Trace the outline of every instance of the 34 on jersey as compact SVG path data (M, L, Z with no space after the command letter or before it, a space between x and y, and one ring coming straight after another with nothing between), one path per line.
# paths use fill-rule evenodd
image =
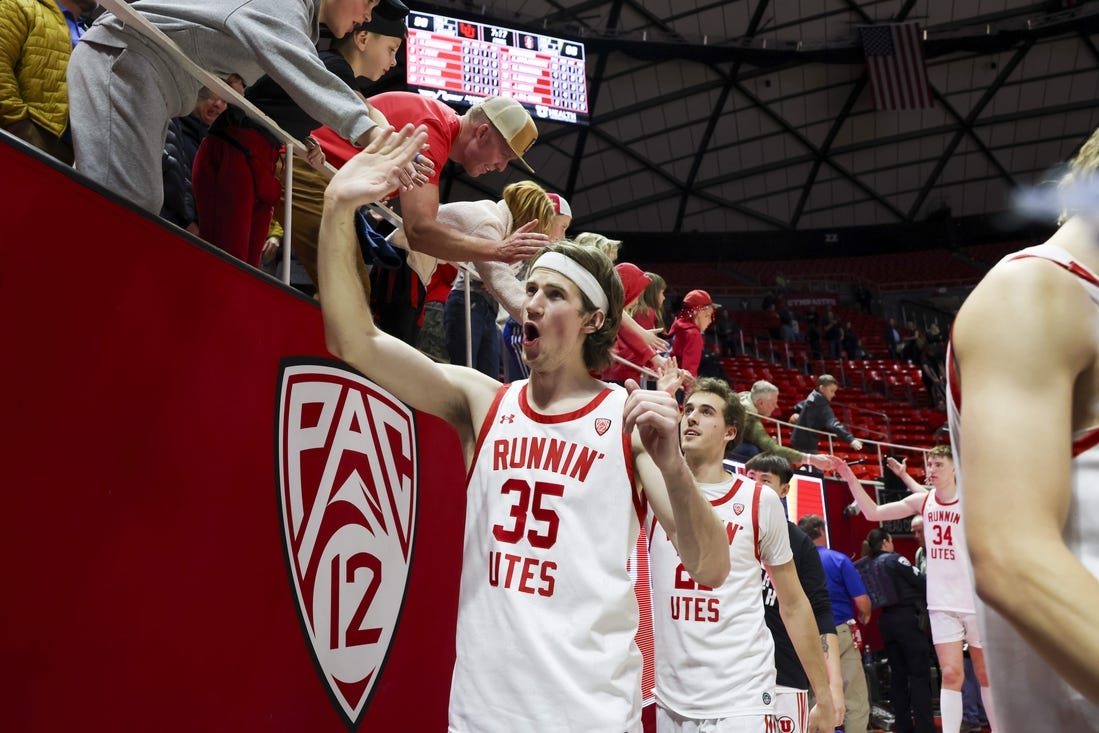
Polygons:
M544 481L529 482L518 478L509 478L501 487L502 500L511 504L505 520L492 525L492 535L499 544L516 546L515 551L490 550L488 566L490 585L520 592L548 597L553 595L557 564L551 560L521 553L520 548L535 548L539 550L550 550L556 543L560 527L560 517L555 507L563 499L565 488L563 484Z
M956 559L956 554L953 547L952 526L940 524L935 524L930 526L929 538L930 542L929 553L930 559L935 559L952 560Z

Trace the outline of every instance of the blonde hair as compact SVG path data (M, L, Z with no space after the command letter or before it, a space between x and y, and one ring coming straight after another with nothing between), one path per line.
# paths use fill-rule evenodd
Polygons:
M1058 188L1064 194L1073 188L1089 184L1089 179L1094 179L1099 170L1099 129L1096 129L1084 143L1069 162L1068 170L1060 180ZM1073 208L1066 207L1057 222L1059 226L1077 212ZM1068 198L1077 200L1078 196L1069 194Z
M576 236L574 240L579 245L591 247L597 249L607 256L612 262L616 261L622 244L622 240L614 240L597 233L587 232L583 232Z
M662 331L664 327L664 309L659 300L660 293L666 290L667 286L663 277L653 272L644 272L650 279L650 283L646 287L630 312L631 316L644 309L650 309L654 314L654 325Z
M951 447L948 445L939 445L932 448L927 454L927 458L937 457L949 460L953 463L953 455Z
M548 235L553 227L555 213L553 204L542 187L532 181L527 180L511 184L505 187L503 191L503 199L512 215L512 226L509 235L517 229L535 219L539 222L534 231Z

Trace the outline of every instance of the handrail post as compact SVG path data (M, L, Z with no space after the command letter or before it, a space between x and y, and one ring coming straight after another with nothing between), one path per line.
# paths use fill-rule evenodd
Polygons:
M285 284L289 285L291 280L291 252L292 218L293 153L291 144L285 144L284 149L284 198L282 250L280 279Z
M471 305L471 284L472 274L470 270L466 270L464 280L464 298L465 312L466 334L466 365L473 369L472 356L472 328Z

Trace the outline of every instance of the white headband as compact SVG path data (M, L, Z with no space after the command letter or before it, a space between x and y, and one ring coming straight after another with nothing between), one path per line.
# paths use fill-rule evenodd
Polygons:
M574 260L558 252L548 252L538 257L534 264L534 269L543 268L557 272L571 280L579 289L597 308L607 312L609 306L607 296L595 277L587 270Z

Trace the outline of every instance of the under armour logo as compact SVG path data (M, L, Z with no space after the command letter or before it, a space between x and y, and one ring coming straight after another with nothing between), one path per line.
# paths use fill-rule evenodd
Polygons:
M501 415L499 422L501 424L505 423L512 424L514 423L515 415L513 414L508 414L506 415Z

